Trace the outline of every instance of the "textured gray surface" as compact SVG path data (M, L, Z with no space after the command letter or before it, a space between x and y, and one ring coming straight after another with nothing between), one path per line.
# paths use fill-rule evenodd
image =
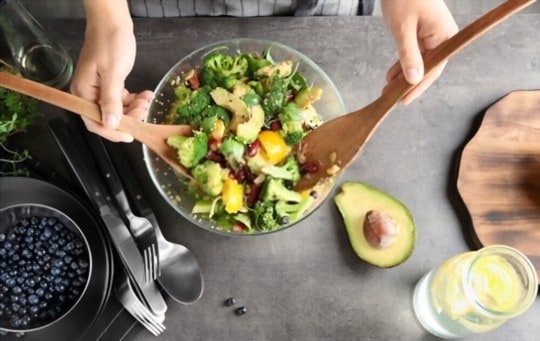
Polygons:
M470 137L484 109L512 90L540 88L540 46L536 37L540 27L540 15L528 14L515 17L497 27L451 60L443 75L419 100L408 106L399 106L387 117L361 154L340 179L367 182L394 195L408 206L415 217L418 233L416 248L408 261L393 269L378 269L359 260L352 251L339 214L332 200L327 200L316 213L297 226L276 234L260 237L231 238L210 233L187 223L169 207L154 188L143 164L140 145L134 143L125 147L136 166L134 170L141 181L167 237L182 243L195 252L204 273L206 290L199 302L189 306L170 303L166 322L167 330L158 340L435 340L419 327L413 314L411 298L414 285L421 275L452 255L468 250L468 217L461 207L454 183L460 150ZM126 86L134 90L154 87L166 71L179 59L194 49L217 40L243 36L266 38L292 46L309 56L327 72L341 92L349 110L362 107L377 97L383 85L386 71L396 56L392 40L379 17L357 18L289 18L137 20L138 60ZM497 330L469 340L533 340L540 329L540 303L538 297L532 308L522 316L509 322ZM75 57L80 47L84 26L84 21L52 21L44 23L51 35L63 43ZM35 131L40 143L31 151L49 156L51 161L62 162L45 126L41 126ZM249 312L243 316L235 316L232 309L223 306L223 300L233 295ZM126 340L156 340L138 325L128 336ZM457 16L458 23L463 26L477 16Z

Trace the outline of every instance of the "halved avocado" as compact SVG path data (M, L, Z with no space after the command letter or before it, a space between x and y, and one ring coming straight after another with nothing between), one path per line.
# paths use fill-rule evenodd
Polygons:
M369 263L382 268L388 268L396 266L405 261L411 254L416 241L416 230L412 214L405 205L392 196L372 186L358 182L346 182L341 185L341 192L336 195L334 200L343 218L350 242L355 252L360 258ZM392 241L386 246L375 245L366 238L365 229L366 217L369 212L378 212L391 221L396 233Z

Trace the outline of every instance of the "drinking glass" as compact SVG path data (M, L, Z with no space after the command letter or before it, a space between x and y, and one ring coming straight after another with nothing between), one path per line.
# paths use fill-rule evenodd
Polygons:
M73 63L71 58L65 49L59 44L49 39L45 33L44 29L32 15L20 4L18 0L0 0L0 43L6 46L10 52L14 65L23 77L51 86L58 88L63 88L69 81L71 77L73 69Z
M535 300L538 288L538 278L534 267L530 260L519 250L505 245L492 245L476 251L467 252L450 258L437 268L424 275L418 282L414 291L413 302L415 313L420 324L430 333L442 338L459 338L490 331L500 326L508 320L518 316L527 310Z

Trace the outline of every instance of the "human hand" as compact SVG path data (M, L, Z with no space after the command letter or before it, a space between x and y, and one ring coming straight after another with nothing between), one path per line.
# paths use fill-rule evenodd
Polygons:
M424 77L423 53L434 48L458 32L458 27L448 8L443 0L382 0L381 3L383 15L387 26L394 38L399 52L399 60L387 71L386 80L389 84L402 73L407 81L417 86L403 97L402 104L408 104L421 95L441 74L446 64L442 64Z
M87 22L84 41L70 87L72 93L98 104L102 113L102 124L87 119L83 119L88 130L104 137L114 142L130 142L134 140L131 135L116 130L123 114L128 115L138 120L143 120L147 116L149 102L153 97L153 93L149 91L144 91L138 94L128 92L124 85L125 80L133 68L135 58L136 44L131 18L125 1L111 1L89 0L84 2L87 15Z

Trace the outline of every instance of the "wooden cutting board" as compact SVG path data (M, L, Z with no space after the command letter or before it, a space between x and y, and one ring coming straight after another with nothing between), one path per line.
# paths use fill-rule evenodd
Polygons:
M465 147L462 153L457 182L458 190L471 216L473 236L479 247L497 244L509 245L525 253L533 263L540 278L540 90L533 91L517 91L510 93L486 111L478 131Z

